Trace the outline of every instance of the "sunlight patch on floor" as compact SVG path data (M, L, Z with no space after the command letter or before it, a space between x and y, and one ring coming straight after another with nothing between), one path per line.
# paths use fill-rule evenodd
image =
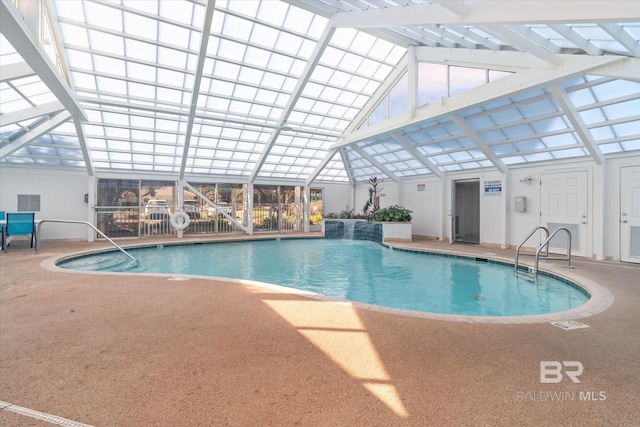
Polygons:
M353 378L359 380L368 391L383 403L397 415L404 418L408 417L408 413L372 341L355 309L348 304L328 304L318 301L263 300L267 305L295 328L303 336L318 348L343 370Z

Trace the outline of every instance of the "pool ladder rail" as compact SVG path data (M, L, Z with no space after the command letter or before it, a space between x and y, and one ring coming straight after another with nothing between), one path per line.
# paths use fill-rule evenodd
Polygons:
M514 274L522 273L529 274L534 280L537 279L539 268L539 260L541 257L547 260L563 260L567 261L565 268L572 268L571 265L572 236L570 230L564 227L560 227L556 229L550 234L548 229L543 226L538 226L533 228L529 234L521 241L516 250L514 269ZM520 251L523 246L538 230L543 230L545 233L545 239L536 250L535 254L528 253L524 253L521 255L526 255L535 256L534 267L526 269L523 267L519 268L519 261ZM567 253L566 257L549 257L549 245L554 236L561 231L567 232Z
M36 255L39 251L39 247L40 243L39 239L40 233L40 229L43 223L48 222L64 223L75 224L84 224L91 228L104 238L110 243L118 250L124 254L138 265L139 264L139 260L132 256L125 250L92 224L86 221L70 220L47 219L43 219L38 222L37 226L35 244L35 249Z

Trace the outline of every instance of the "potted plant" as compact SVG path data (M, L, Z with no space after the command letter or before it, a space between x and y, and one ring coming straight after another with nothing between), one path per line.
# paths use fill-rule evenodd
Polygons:
M383 223L383 239L393 239L407 241L412 241L412 228L411 224L412 216L412 211L398 205L394 205L387 207L378 209L373 216L373 221Z

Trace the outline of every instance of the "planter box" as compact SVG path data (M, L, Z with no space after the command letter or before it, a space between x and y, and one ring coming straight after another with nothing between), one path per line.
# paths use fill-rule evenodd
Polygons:
M390 239L405 241L412 241L412 223L396 222L381 222L383 229L383 240Z

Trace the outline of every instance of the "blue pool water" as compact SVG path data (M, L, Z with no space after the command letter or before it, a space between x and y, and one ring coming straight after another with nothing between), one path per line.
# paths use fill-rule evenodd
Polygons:
M146 273L188 274L253 280L281 285L354 301L396 308L426 312L480 316L503 316L544 314L572 309L585 303L588 299L584 292L555 278L540 274L536 283L514 276L513 268L503 264L387 248L379 243L355 240L285 239L181 245L134 249L128 251L140 261L136 267L123 253L115 251L79 257L61 262L58 267L80 270Z

